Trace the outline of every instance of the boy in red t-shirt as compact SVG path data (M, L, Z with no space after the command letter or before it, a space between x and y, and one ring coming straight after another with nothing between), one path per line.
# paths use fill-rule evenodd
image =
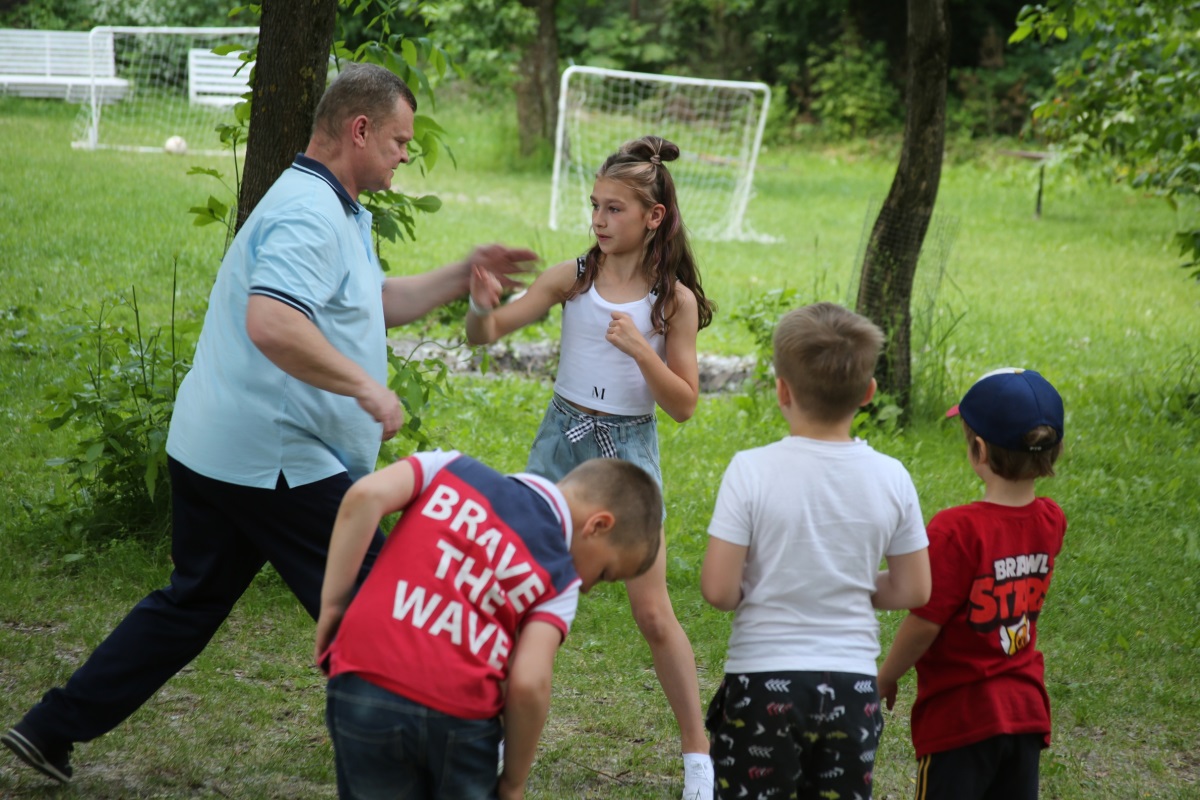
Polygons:
M986 486L983 500L941 511L927 525L933 582L931 601L910 613L900 627L878 676L879 692L890 710L895 702L898 680L915 664L917 672L917 696L912 709L912 737L919 762L916 797L925 800L1030 800L1037 797L1040 750L1049 744L1051 725L1042 654L1036 650L1037 624L1066 528L1065 514L1052 499L1035 497L1035 478L1054 475L1053 466L1063 447L1063 402L1057 390L1036 371L1007 368L984 375L946 416L961 416L971 465Z
M531 474L504 475L456 451L415 453L357 481L345 495L332 533L315 640L315 657L329 675L326 721L334 744L339 797L348 800L406 797L520 800L548 711L554 657L574 618L577 598L598 582L624 580L645 573L658 555L662 502L657 482L636 464L614 458L585 461L555 483ZM355 576L381 517L403 511L362 586L355 591ZM497 758L502 735L507 743L499 777Z

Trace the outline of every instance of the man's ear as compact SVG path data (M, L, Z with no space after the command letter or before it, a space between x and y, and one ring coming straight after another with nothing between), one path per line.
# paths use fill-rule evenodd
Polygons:
M583 528L580 532L580 535L586 538L596 535L606 536L611 531L615 523L615 517L611 511L605 509L595 511L588 516L584 522Z
M864 397L859 406L864 406L871 402L875 395L877 390L877 383L876 378L872 377Z
M351 139L355 146L360 147L364 146L367 134L371 124L369 118L365 115L360 114L350 119L348 125L350 129Z

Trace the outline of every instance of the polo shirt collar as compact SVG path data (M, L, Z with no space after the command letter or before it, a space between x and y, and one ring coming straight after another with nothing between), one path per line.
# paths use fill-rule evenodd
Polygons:
M342 184L324 164L301 153L297 153L291 168L316 176L325 181L334 191L351 213L358 214L362 208L355 198L351 197Z

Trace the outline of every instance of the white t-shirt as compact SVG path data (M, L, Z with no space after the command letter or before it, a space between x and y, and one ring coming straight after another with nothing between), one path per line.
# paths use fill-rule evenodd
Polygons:
M826 671L874 675L879 651L878 622L870 600L883 557L912 553L928 546L916 489L901 462L875 451L864 441L830 442L790 436L778 442L736 454L724 474L708 534L748 549L742 584L743 598L736 609L727 655L726 672Z

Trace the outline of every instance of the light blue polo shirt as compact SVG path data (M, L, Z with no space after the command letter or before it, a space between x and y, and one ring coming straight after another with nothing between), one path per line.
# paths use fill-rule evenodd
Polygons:
M298 154L293 164L266 193L235 238L218 271L192 366L179 389L167 440L167 453L195 472L214 479L251 487L274 488L281 471L290 486L304 485L346 471L353 480L375 470L382 430L354 399L317 389L279 370L252 342L246 330L246 309L250 294L271 297L304 313L338 351L363 367L377 382L386 383L387 365L382 289L384 276L371 245L371 216L321 163Z

